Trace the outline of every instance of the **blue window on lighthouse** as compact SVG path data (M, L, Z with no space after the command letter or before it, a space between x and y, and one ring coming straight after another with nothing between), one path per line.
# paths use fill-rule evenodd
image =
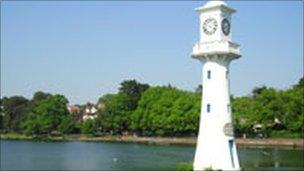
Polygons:
M207 78L210 79L211 79L211 71L209 69L207 72Z
M209 113L211 109L210 108L210 104L207 104L207 112Z

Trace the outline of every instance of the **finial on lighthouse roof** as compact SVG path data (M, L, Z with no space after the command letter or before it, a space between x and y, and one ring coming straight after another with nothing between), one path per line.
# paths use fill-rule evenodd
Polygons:
M200 12L207 11L211 11L217 9L221 9L226 11L230 13L236 12L235 11L235 10L229 7L228 7L227 3L222 0L209 0L205 5L197 8L196 7L196 11Z
M223 6L221 5L226 6L228 5L222 0L210 0L202 7L207 8L219 6Z

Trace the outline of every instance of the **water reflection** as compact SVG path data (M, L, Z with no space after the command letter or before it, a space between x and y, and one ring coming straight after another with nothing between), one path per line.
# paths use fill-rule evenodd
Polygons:
M167 146L147 145L131 144L113 143L73 142L65 142L47 143L24 141L1 141L1 169L6 170L135 170L176 170L177 163L193 161L195 146ZM258 147L254 148L240 147L238 149L241 167L245 169L256 170L304 170L304 158L303 149L279 148L281 147L271 148L264 148Z
M242 147L240 148L239 149L239 154L241 165L244 168L253 169L257 169L262 170L260 169L270 170L268 169L275 170L304 170L304 153L303 149L297 149L278 147L274 147L270 148L262 147L250 148Z

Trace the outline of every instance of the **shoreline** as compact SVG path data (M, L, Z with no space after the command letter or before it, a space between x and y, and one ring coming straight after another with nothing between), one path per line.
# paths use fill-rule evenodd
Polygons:
M40 141L77 141L100 142L109 142L132 143L148 144L169 145L196 145L196 137L147 137L125 136L89 136L78 134L80 135L74 135L52 136L43 137L27 136L22 134L10 133L5 134L1 134L1 140L27 140L31 141L35 140ZM267 138L263 139L245 138L247 139L240 138L236 138L236 144L239 146L253 147L260 146L279 146L299 148L304 148L304 138L291 139L293 138Z

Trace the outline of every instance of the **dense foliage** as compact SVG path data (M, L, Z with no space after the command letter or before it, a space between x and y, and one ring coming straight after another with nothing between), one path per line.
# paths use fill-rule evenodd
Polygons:
M1 121L0 128L4 128L8 130L9 131L17 132L21 130L21 124L24 119L26 115L29 102L26 98L19 96L14 96L9 98L5 97L3 99L2 98L0 103L1 107Z
M201 86L199 86L196 92L192 92L180 90L171 86L155 87L151 87L147 84L140 83L135 80L129 80L121 82L118 94L107 94L103 96L98 100L98 104L102 104L102 107L98 108L96 120L89 119L82 122L82 116L75 113L69 113L67 109L68 100L63 95L54 95L40 91L34 94L33 98L29 100L21 96L3 97L0 102L0 129L4 132L21 132L34 135L52 135L74 133L92 134L96 135L107 134L121 135L122 134L134 134L146 136L187 136L197 134L198 128L200 108ZM241 136L245 134L249 136L255 136L255 130L253 129L257 124L261 128L260 132L265 136L276 136L303 137L304 124L304 79L302 78L299 83L286 90L279 90L272 88L268 88L264 86L255 88L251 95L242 97L232 98L232 105L234 126L236 135ZM77 105L83 109L85 105Z
M131 125L132 130L140 134L145 135L189 135L196 132L198 127L200 102L200 94L178 90L178 89L170 87L157 87L148 89L141 97L138 108L132 113L131 120Z
M149 85L140 83L135 80L126 80L121 83L119 88L119 92L116 94L107 94L101 97L98 101L99 103L104 104L105 108L99 109L98 113L98 117L96 122L96 131L103 133L110 134L121 134L124 132L130 131L130 127L129 127L131 119L130 117L132 112L137 108L138 102L142 94L145 90L149 88Z
M86 120L82 123L81 128L81 133L84 134L88 134L86 135L90 134L93 134L96 130L96 121L91 119L87 119L89 120Z
M295 84L292 88L285 90L278 90L271 88L264 87L254 88L252 96L242 97L236 98L232 100L233 104L233 115L235 130L239 135L244 133L251 134L253 130L252 131L252 127L256 124L260 124L262 127L262 131L266 136L270 136L279 132L283 133L283 132L287 135L291 133L296 133L300 134L303 133L304 127L304 92L303 77L296 86Z
M105 104L105 108L104 110L100 110L98 113L97 123L100 129L103 133L118 134L122 134L123 131L125 131L129 130L129 127L130 115L132 111L130 107L131 100L130 100L129 96L123 93L117 93L119 94L111 95L109 94L102 97L102 98L99 100Z
M135 80L127 80L122 82L120 87L119 89L119 93L125 94L129 99L128 100L128 108L131 110L135 110L137 107L137 105L142 93L149 88L149 85L147 84L143 84L139 83Z
M25 134L44 134L59 133L57 132L64 133L68 133L70 128L71 130L73 126L70 126L70 122L68 121L71 121L70 115L66 107L68 100L64 97L60 95L51 95L44 98L33 104L29 107L27 117L23 125Z

